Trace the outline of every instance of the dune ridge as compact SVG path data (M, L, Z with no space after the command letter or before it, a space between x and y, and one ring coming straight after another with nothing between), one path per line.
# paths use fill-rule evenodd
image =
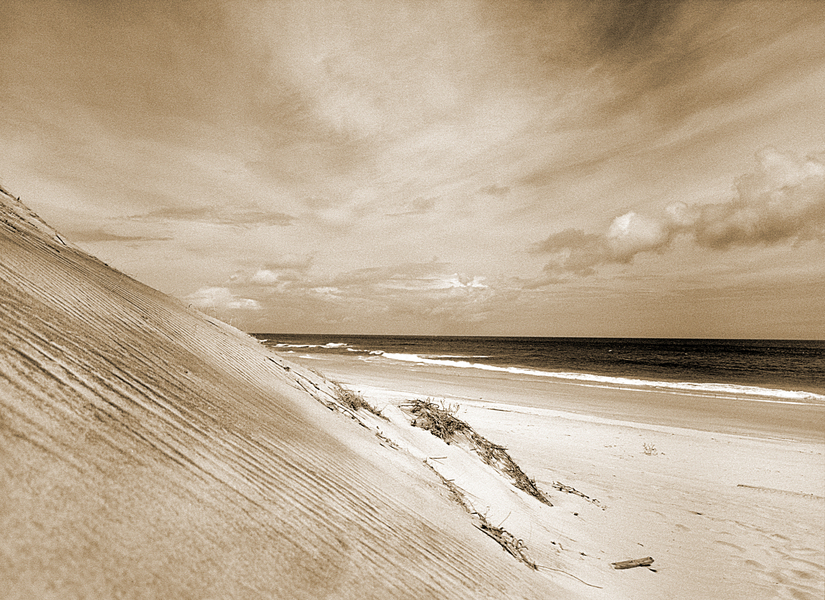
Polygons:
M334 396L334 386L308 369L285 362L248 336L112 269L68 242L7 191L0 189L0 499L0 582L5 598L134 597L446 598L575 597L568 585L516 562L473 525L436 476L413 454L397 451L339 411L330 411L310 394Z

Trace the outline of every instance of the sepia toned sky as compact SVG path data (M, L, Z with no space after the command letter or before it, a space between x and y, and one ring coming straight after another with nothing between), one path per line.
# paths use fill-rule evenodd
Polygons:
M114 267L250 332L777 338L825 338L825 2L454 1L450 2L69 1L7 0L0 10L0 182L71 240Z

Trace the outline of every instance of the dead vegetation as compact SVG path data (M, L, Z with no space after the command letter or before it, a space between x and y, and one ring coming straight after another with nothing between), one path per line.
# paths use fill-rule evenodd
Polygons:
M605 510L605 505L604 507L598 499L592 498L570 486L567 485L560 482L553 482L553 488L565 493L576 495L593 504L597 506L603 510Z
M409 407L413 418L412 425L426 430L450 444L455 434L467 431L472 429L465 422L455 416L457 409L453 407L441 407L428 400L414 400Z
M502 548L518 560L534 570L538 570L538 565L527 555L527 548L522 539L518 539L509 532L502 528L490 524L482 514L474 513L480 519L480 524L475 524L475 526L502 546Z
M362 395L350 390L345 389L341 386L336 384L335 389L336 399L347 408L353 411L356 411L362 408L380 417L380 412L374 407L366 401Z
M650 556L638 559L628 560L611 563L614 569L620 570L638 567L650 567L655 560ZM656 570L651 568L654 572Z
M491 524L484 515L476 511L468 501L459 487L451 480L447 479L431 466L425 463L441 480L450 493L450 498L470 514L473 518L473 525L478 529L493 539L507 552L519 561L525 564L534 570L538 570L538 565L528 556L527 547L522 539L516 537L504 529Z
M405 405L413 416L412 425L426 430L449 444L454 442L467 445L471 451L476 452L483 461L511 479L514 486L546 504L552 506L549 499L537 486L534 479L528 477L508 454L505 447L491 442L474 431L467 423L456 417L457 407L446 407L438 405L429 400L415 400L409 405Z

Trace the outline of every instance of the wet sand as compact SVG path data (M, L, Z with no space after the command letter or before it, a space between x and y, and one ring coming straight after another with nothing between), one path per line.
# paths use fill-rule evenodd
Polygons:
M745 396L726 396L722 398L685 392L641 390L570 382L542 377L396 362L379 358L367 360L331 355L303 355L299 352L283 354L288 358L317 369L334 379L353 385L370 385L414 393L425 397L479 400L643 423L817 443L825 443L825 405L766 401Z

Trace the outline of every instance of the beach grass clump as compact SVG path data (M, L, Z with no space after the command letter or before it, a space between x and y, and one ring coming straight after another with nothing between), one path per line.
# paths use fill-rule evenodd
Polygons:
M451 409L442 407L428 400L413 400L410 411L414 417L412 425L426 430L449 444L455 434L470 429L466 423L455 416L456 408Z
M491 442L471 429L470 439L476 452L485 463L495 468L509 477L513 482L514 486L548 505L552 506L551 501L538 487L534 479L528 477L512 458L503 446Z
M534 479L528 477L510 456L505 447L491 442L476 432L464 421L456 417L457 407L442 407L428 400L414 400L409 407L413 417L412 425L426 430L448 443L465 441L471 451L476 452L485 464L489 465L512 480L514 486L546 504L552 506L550 500L537 486Z
M376 415L380 415L376 408L367 402L362 395L350 390L348 390L337 384L335 390L337 400L346 407L353 411L364 409Z

